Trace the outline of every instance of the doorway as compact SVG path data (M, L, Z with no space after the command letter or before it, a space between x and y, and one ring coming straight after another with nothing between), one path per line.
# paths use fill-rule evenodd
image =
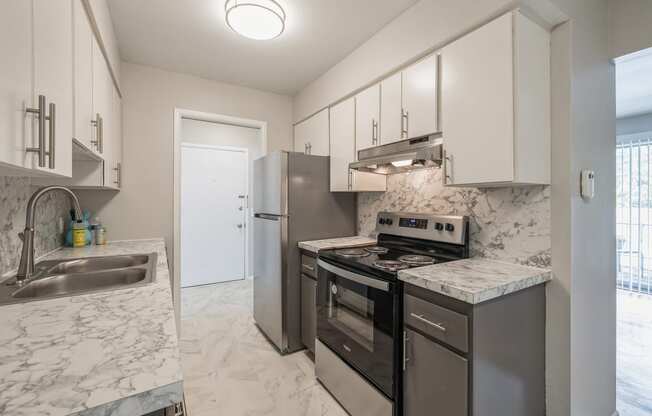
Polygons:
M652 144L652 48L616 59L616 85L617 131L616 162L617 184L617 210L616 214L617 228L616 256L617 272L617 380L617 406L620 416L640 416L652 414L652 355L649 350L652 343Z
M184 143L181 149L181 287L196 286L245 279L247 256L247 217L246 213L248 197L248 152L247 148L224 147Z

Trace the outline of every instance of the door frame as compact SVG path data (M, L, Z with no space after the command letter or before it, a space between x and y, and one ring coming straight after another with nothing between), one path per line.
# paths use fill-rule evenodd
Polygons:
M249 170L250 166L249 157L249 149L245 148L230 146L223 146L182 142L180 146L181 151L185 148L203 149L210 150L245 153L246 161L245 188L246 190L245 197L244 224L245 229L244 250L244 279L250 278L250 271L248 266L250 257L249 248L249 240L248 236L249 232L249 211L250 207L249 202ZM181 245L180 243L182 230L180 221L179 226L179 263L174 263L179 265L179 279L181 279ZM181 177L182 171L181 163L179 163L179 177ZM181 196L181 184L179 184L179 199ZM181 219L181 213L179 210L179 219ZM181 288L181 281L178 282Z
M267 154L267 146L268 142L267 129L267 122L263 121L236 117L225 115L180 108L175 107L173 117L173 237L172 290L176 321L177 335L179 335L180 323L180 266L180 222L180 172L182 133L182 119L188 119L260 129L262 153L263 155Z

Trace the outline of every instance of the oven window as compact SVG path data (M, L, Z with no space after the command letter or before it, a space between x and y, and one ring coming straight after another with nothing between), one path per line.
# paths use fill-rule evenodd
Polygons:
M355 341L370 352L374 352L374 301L367 297L366 293L363 295L331 281L329 283L329 298L328 319L331 325Z

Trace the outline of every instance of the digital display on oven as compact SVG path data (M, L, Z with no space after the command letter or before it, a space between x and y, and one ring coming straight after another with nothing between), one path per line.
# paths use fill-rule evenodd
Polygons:
M400 218L399 222L399 226L401 227L410 228L423 229L427 229L428 224L428 220L424 219L406 218Z

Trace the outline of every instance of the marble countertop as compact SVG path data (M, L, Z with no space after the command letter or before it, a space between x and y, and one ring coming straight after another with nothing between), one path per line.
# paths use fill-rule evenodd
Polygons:
M398 271L398 278L403 281L471 304L476 304L493 299L549 281L552 277L549 270L530 267L490 260L477 259L467 259Z
M351 247L372 245L376 243L376 239L362 236L354 236L350 237L346 237L309 241L303 241L298 243L299 248L316 254L321 250L337 248Z
M158 252L158 260L155 281L147 285L131 288L10 305L0 307L0 414L18 416L110 415L115 416L138 416L182 400L183 391L181 367L165 246L163 240L141 240L110 243L106 245L74 249L65 247L39 260Z

